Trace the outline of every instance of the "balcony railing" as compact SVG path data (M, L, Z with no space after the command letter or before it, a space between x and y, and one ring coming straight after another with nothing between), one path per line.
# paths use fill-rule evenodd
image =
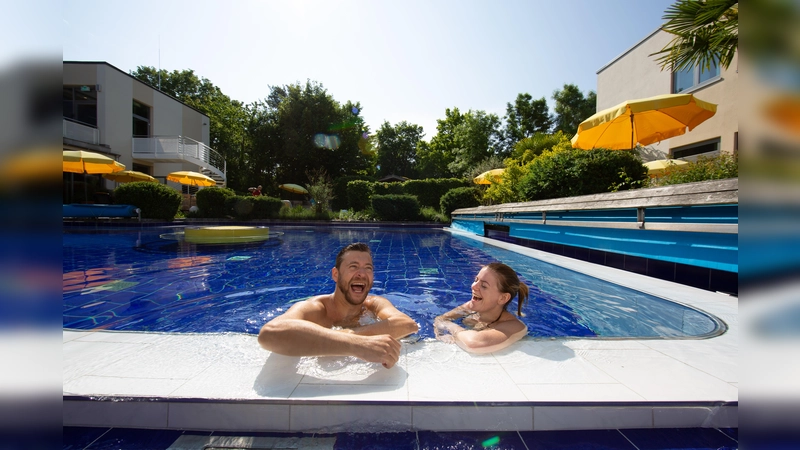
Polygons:
M71 139L77 141L97 145L100 143L100 137L99 130L95 127L79 123L65 118L62 122L63 126L63 138Z
M164 159L187 160L218 174L222 178L226 178L226 162L222 155L205 144L184 136L159 136L149 137L133 138L132 154L134 158L145 159Z

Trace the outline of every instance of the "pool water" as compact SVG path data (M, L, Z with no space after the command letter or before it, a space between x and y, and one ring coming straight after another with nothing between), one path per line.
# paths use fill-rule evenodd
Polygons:
M470 299L470 285L481 266L496 260L512 266L531 290L530 303L523 308L530 337L660 338L709 337L725 329L719 320L697 310L438 229L402 230L387 228L275 227L285 234L262 243L239 245L195 245L159 237L180 230L173 227L157 229L76 231L68 230L63 234L63 324L64 328L173 332L234 332L256 334L262 325L301 299L335 290L330 271L340 248L354 242L367 242L372 249L375 269L372 293L384 296L420 324L419 338L433 338L432 319ZM516 311L516 299L508 309Z

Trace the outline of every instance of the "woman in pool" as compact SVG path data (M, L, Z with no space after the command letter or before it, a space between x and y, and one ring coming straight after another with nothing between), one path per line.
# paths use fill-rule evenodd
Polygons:
M495 261L481 269L472 284L472 297L470 301L436 318L434 322L434 328L437 339L456 344L467 352L476 353L491 353L507 347L527 334L527 326L516 317L522 315L522 307L528 298L529 288L520 281L516 273L507 265ZM518 296L517 316L507 310L508 305L513 298ZM461 318L461 326L455 322Z

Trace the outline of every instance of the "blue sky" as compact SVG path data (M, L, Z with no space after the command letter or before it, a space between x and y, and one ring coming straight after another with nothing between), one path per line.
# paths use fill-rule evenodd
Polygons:
M393 124L403 120L423 126L428 140L435 134L436 119L444 118L446 108L482 110L503 116L506 104L525 91L535 98L546 97L552 108L552 93L567 83L576 84L584 92L596 89L596 71L656 29L670 0L537 0L517 1L447 0L257 1L161 0L115 1L63 0L58 37L29 31L14 34L24 51L31 53L47 46L46 39L60 41L64 60L105 61L127 72L142 64L170 70L193 69L197 75L207 78L231 98L248 103L268 96L270 86L313 80L320 82L338 102L360 101L363 116L373 132L386 120ZM34 0L10 6L34 12L44 9L47 0ZM14 29L2 32L9 37ZM25 27L25 22L11 25Z

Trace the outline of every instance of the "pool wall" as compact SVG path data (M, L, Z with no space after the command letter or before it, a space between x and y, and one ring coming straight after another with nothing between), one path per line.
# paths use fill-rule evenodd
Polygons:
M584 196L459 209L452 213L452 228L545 251L709 290L738 293L738 178Z

